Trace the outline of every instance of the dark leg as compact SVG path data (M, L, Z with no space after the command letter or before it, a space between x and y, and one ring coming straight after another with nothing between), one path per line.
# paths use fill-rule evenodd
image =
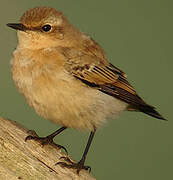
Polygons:
M55 136L59 134L67 128L68 127L62 127L60 128L56 131L49 135L45 137L40 137L36 135L34 136L30 135L25 138L25 141L30 140L34 140L38 141L43 145L50 144L48 143L53 143L53 140ZM63 148L67 153L67 151L63 146L59 145L56 145L60 148Z
M85 170L89 170L90 172L91 168L88 166L84 166L84 165L88 151L90 147L92 141L95 133L97 131L95 130L91 132L86 146L83 154L81 160L77 163L72 162L68 157L63 157L61 158L68 162L69 163L61 162L59 162L55 164L59 164L64 167L70 168L77 169L77 174L79 174L80 170L85 169Z

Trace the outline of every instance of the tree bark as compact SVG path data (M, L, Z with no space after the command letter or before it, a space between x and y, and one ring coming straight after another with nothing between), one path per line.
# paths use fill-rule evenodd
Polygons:
M24 180L95 180L87 171L83 170L80 171L79 176L76 172L76 170L65 168L55 164L60 161L64 161L59 157L68 156L62 152L55 144L48 144L43 147L40 143L33 140L28 140L30 141L25 142L25 137L29 135L28 130L19 124L17 122L2 118L0 118L0 180L15 180L19 179Z

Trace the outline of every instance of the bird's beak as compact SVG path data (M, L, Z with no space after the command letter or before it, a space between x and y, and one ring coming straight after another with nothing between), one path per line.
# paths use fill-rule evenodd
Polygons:
M20 23L8 23L7 26L12 28L16 30L24 31L28 29L22 24Z

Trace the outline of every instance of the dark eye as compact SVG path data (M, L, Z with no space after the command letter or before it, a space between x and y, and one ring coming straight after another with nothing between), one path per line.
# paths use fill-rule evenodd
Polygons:
M51 30L51 25L47 24L43 26L42 29L44 32L47 32Z

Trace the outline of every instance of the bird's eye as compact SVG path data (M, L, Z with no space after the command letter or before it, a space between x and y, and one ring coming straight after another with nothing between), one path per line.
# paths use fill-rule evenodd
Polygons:
M52 27L50 26L52 25L47 24L43 26L42 29L45 33L46 32L50 31Z

